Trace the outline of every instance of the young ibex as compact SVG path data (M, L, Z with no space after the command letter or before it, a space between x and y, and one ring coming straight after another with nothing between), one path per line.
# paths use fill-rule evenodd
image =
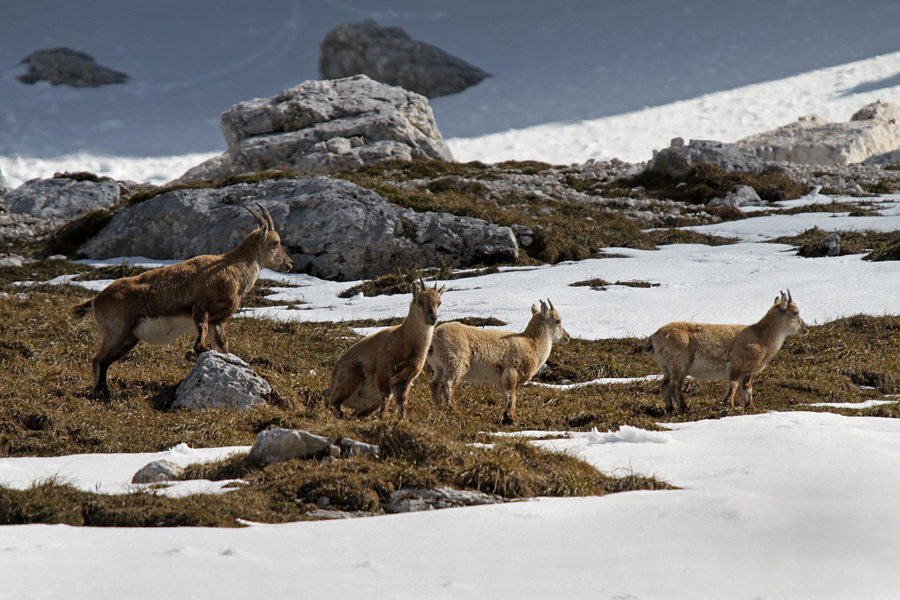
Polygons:
M773 358L789 335L806 335L809 330L788 290L787 296L782 292L765 316L757 323L749 326L675 322L665 325L648 338L643 348L644 353L651 356L663 373L662 394L667 412L673 412L673 406L683 412L687 412L687 405L683 397L682 388L685 378L689 375L699 380L710 381L724 378L728 384L724 401L730 408L734 408L734 395L739 384L742 389L742 408L752 405L752 376L762 370Z
M110 365L123 357L141 340L156 345L163 345L195 329L198 333L194 348L198 355L208 349L206 342L209 327L213 330L213 342L218 350L228 353L228 344L225 333L225 322L241 305L244 295L252 288L263 267L286 272L292 268L292 260L282 247L280 237L267 210L257 203L261 214L247 208L260 226L245 238L233 251L223 255L201 255L179 263L115 281L95 296L71 309L77 319L92 312L101 336L101 345L92 362L94 393L108 396L107 371Z
M569 335L562 326L559 313L549 301L541 303L540 310L536 305L532 305L532 317L525 330L521 333L475 327L456 322L445 323L436 328L427 360L434 372L430 387L433 402L440 407L443 399L449 407L453 407L454 387L461 381L498 385L503 395L504 407L503 423L514 424L516 420L516 398L517 388L529 380L546 361L554 343L563 344L569 342Z
M428 289L420 282L414 282L411 287L413 297L407 317L402 324L384 329L361 340L348 349L337 361L332 371L330 389L326 392L330 408L340 417L342 405L354 410L357 416L368 416L380 408L382 418L386 416L391 396L397 402L400 420L405 418L409 387L422 370L438 317L439 308L444 287Z

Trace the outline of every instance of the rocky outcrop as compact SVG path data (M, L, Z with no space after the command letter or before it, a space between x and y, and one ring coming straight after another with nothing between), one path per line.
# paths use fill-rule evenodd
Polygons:
M363 74L377 81L409 90L430 98L457 93L484 80L489 74L470 64L431 45L412 39L401 27L380 27L376 21L370 19L362 22L339 25L326 35L320 46L319 72L322 79L334 79Z
M128 256L141 256L160 259L183 259L206 253L224 253L238 245L253 226L252 220L240 205L258 201L270 212L285 248L294 260L295 270L326 279L346 281L373 277L393 272L400 268L453 266L460 267L483 263L513 262L519 253L512 230L479 219L429 212L419 212L394 206L376 193L340 179L299 177L223 188L172 191L119 211L103 231L79 250L92 259Z
M377 82L363 75L338 80L308 81L269 98L251 100L236 104L221 115L221 127L229 148L226 153L191 169L176 181L182 182L200 179L218 179L226 176L270 170L287 170L307 175L322 174L341 169L354 169L368 163L392 159L429 159L452 160L452 156L438 129L427 101L424 97L400 88Z
M124 83L130 78L127 74L107 68L99 64L88 53L65 47L58 48L38 50L21 59L20 64L28 65L28 72L18 76L19 81L28 84L33 84L39 81L47 81L55 86L64 84L74 87L98 87L103 85Z
M112 208L120 203L120 192L118 184L113 181L78 180L61 176L48 179L32 179L11 191L3 198L3 203L11 213L25 215L41 219L51 219L61 223L86 213L103 208Z
M744 138L737 143L738 147L765 161L780 161L825 166L833 165L842 166L872 160L900 151L900 107L880 100L862 108L854 114L848 123L832 123L817 115L803 116L796 122L773 130Z
M670 142L670 147L654 152L652 158L647 165L646 171L675 179L683 179L696 164L704 162L715 164L729 171L736 171L757 172L762 170L766 163L738 145L709 140L691 140L687 145L682 138L675 138Z
M200 355L194 368L178 386L173 407L194 410L223 407L240 410L267 403L266 399L273 391L268 382L254 372L250 365L232 354L224 354L214 351L207 351Z
M1 169L0 171L0 199L2 199L11 189L8 184L3 174Z

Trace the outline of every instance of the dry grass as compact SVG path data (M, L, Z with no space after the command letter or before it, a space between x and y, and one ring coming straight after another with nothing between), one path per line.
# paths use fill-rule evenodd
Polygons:
M838 231L840 243L839 255L864 254L865 260L900 260L900 231ZM772 243L782 243L796 246L798 255L806 257L819 257L824 254L816 247L822 240L833 232L827 231L817 228L813 228L795 236L789 236L773 239Z
M177 384L195 364L189 335L163 348L140 344L127 358L112 365L109 377L114 394L110 400L95 398L90 391L90 361L98 343L93 320L71 321L68 310L91 294L79 287L40 284L26 289L27 300L0 300L0 363L0 456L48 456L97 452L154 452L185 442L194 448L252 444L259 432L274 426L299 428L334 437L348 436L383 446L383 460L352 459L331 464L296 461L261 469L240 458L196 470L191 476L242 478L247 483L222 496L169 499L149 490L112 497L80 491L60 481L41 482L30 489L0 494L0 523L59 522L80 525L154 526L159 525L236 525L239 519L276 522L309 518L319 497L328 496L334 509L375 512L382 509L393 491L404 485L471 487L507 496L600 494L621 489L623 484L570 457L560 457L520 444L499 443L495 449L476 448L470 443L493 441L482 432L497 428L497 401L483 397L455 412L436 410L428 400L425 375L413 389L414 414L410 423L372 420L338 420L324 407L322 393L336 358L359 338L346 325L285 323L237 318L228 325L233 352L248 361L278 392L272 405L240 412L221 409L196 413L171 409ZM56 261L28 265L28 274L49 277L86 268L88 277L109 276L119 265L101 271ZM0 273L3 279L20 279L24 272L22 268ZM641 490L665 486L651 479L639 483Z
M499 441L483 432L520 430L614 430L625 424L650 430L674 421L717 418L737 413L722 406L723 382L690 382L685 393L692 411L687 415L664 415L656 382L587 386L574 389L529 385L519 390L519 426L501 425L501 394L492 387L464 384L457 390L458 407L450 412L431 405L426 371L411 389L410 422L335 419L322 403L333 361L359 338L346 325L290 323L235 318L228 327L234 350L274 386L279 396L272 405L241 412L223 410L195 413L171 410L175 387L193 366L190 335L162 349L142 344L110 370L113 399L104 401L91 396L89 364L97 342L92 321L70 321L67 308L90 295L78 287L40 285L27 289L27 301L0 300L0 364L0 453L4 456L47 456L89 452L153 452L185 442L194 448L252 444L258 432L274 426L297 428L335 437L347 436L383 446L382 460L353 459L329 464L298 460L261 469L240 458L193 469L190 477L239 478L246 482L223 496L170 499L149 491L110 497L76 490L62 482L42 482L27 490L0 494L0 522L59 522L90 525L235 525L238 519L278 522L315 517L314 504L322 495L331 498L331 508L371 512L381 511L392 492L404 485L472 488L513 498L541 495L577 495L666 487L662 482L638 477L608 478L575 458L543 452L520 440ZM755 411L809 409L806 404L824 401L858 401L900 391L900 318L859 316L816 327L805 338L792 338L755 383ZM536 379L544 383L586 382L601 377L637 377L656 373L650 361L635 352L641 339L585 341L576 339L553 350L546 371ZM47 277L73 269L66 262L29 264L30 273ZM889 406L863 412L888 417L900 416L898 408ZM0 280L22 276L21 269L0 271ZM471 445L475 442L490 443L490 449Z

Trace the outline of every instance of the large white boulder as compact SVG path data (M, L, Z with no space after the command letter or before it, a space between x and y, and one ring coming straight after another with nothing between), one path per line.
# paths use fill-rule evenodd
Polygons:
M841 166L863 162L878 156L900 150L900 106L879 100L858 110L848 122L833 123L817 115L806 115L795 122L776 129L747 137L737 143L738 147L765 161L781 161L804 164Z
M221 114L221 127L228 146L226 153L191 169L175 182L183 182L270 170L287 170L302 174L323 174L340 169L354 169L368 163L392 159L429 159L452 160L452 154L441 136L426 98L401 88L376 82L363 74L342 79L308 81L268 98L250 100L236 104Z

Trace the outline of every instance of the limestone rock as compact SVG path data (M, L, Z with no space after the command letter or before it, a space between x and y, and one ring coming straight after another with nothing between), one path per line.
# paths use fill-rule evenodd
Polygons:
M376 458L380 456L381 448L377 445L369 444L348 438L340 438L339 443L342 457L347 458L355 456L366 456Z
M31 179L7 194L3 202L11 213L26 215L42 219L50 219L66 221L86 213L103 208L110 208L119 204L120 200L119 185L112 181L100 181L78 180L62 177L55 177L48 179Z
M132 483L139 484L178 480L184 471L182 467L168 460L159 460L150 463L143 467L133 476Z
M740 185L735 187L734 191L730 192L723 198L715 198L708 203L709 206L717 206L722 205L734 208L739 208L743 206L758 206L764 204L755 189L751 186L744 185Z
M273 391L269 383L255 373L247 363L232 354L224 354L214 351L208 351L200 355L194 368L177 387L173 408L182 408L190 410L201 410L209 408L225 407L239 410L266 403L266 399Z
M22 83L33 84L44 79L55 86L64 84L74 87L98 87L102 85L124 83L130 78L127 74L107 68L97 63L91 56L84 52L64 47L36 50L19 62L28 66L28 72L17 77Z
M91 259L126 256L142 256L159 259L184 259L204 253L224 253L237 246L255 225L241 204L258 201L269 210L286 249L294 261L295 270L326 279L346 281L373 277L393 272L398 268L454 266L463 267L475 264L515 261L518 251L515 236L509 228L494 225L479 219L428 212L421 213L393 206L376 193L340 179L299 177L251 184L241 184L219 189L177 190L157 196L140 204L121 209L104 230L79 250Z
M227 153L193 168L176 181L183 182L270 170L287 170L309 175L322 174L341 169L355 169L364 164L391 159L427 159L452 160L452 156L438 129L426 99L416 93L374 81L363 74L338 80L308 81L269 98L251 100L235 104L221 115L221 127L228 146Z
M836 233L831 233L819 242L816 247L816 256L826 256L830 257L839 255L840 251L840 236Z
M683 179L696 164L704 162L714 164L727 171L736 171L757 172L762 171L766 163L749 152L733 144L709 140L692 140L686 145L681 138L675 138L669 147L655 152L645 171L658 174L674 179Z
M841 166L863 162L868 159L900 150L900 107L879 100L862 108L853 115L850 121L842 123L832 123L817 115L802 116L798 121L770 131L750 136L739 141L737 146L763 160L819 165L834 165Z
M329 451L334 442L333 438L315 435L306 431L281 428L274 428L259 433L250 451L250 458L263 466L297 458L304 458L314 456L318 453Z
M319 72L322 79L334 79L363 74L377 81L409 90L430 98L457 93L479 82L490 75L480 69L431 45L412 39L401 27L380 27L376 21L370 19L362 22L339 25L326 35L320 47Z

